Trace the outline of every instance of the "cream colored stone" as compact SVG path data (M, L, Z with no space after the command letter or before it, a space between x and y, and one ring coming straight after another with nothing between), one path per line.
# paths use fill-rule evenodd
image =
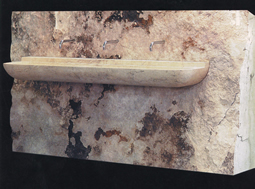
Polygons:
M254 92L254 84L253 80L254 72L254 54L255 50L254 46L255 22L254 16L250 13L248 17L249 22L248 35L247 48L244 62L241 69L240 80L240 99L241 107L240 105L239 124L239 129L237 133L236 145L235 150L234 165L236 174L255 167L254 159L255 155L254 147L255 143L254 136L254 115L255 117L254 100L255 95Z
M177 62L169 61L133 60L126 60L94 59L53 58L43 57L26 57L20 62L5 63L4 67L6 70L12 77L23 80L50 81L86 83L99 83L108 84L131 85L167 87L182 87L197 84L205 77L208 72L209 66L209 62Z
M143 14L136 11L122 11L118 12L110 11L97 12L90 11L86 12L13 12L11 57L13 62L20 61L22 57L28 56L100 59L121 58L121 62L128 60L177 61L182 62L200 62L204 60L209 60L209 71L205 78L198 84L186 87L177 88L118 85L80 83L25 81L15 79L12 91L13 98L11 113L11 123L13 134L13 150L18 152L37 153L67 157L97 160L205 172L225 174L236 174L254 167L254 88L253 76L254 72L254 24L254 16L247 11L143 11ZM150 42L164 39L166 44L153 46L153 51L149 50ZM75 42L63 44L62 49L58 48L60 40L75 38ZM102 48L104 41L118 39L119 43L107 45L106 50Z

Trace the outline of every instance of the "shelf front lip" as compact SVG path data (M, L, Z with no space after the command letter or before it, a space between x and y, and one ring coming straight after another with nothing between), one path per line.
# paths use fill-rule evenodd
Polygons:
M143 66L128 65L120 67L120 64L114 65L100 65L94 66L96 65L85 66L86 63L65 63L64 67L61 63L56 62L49 64L52 61L45 62L29 61L18 62L4 63L4 67L9 75L17 79L24 80L54 81L59 82L93 83L128 85L148 86L163 87L182 87L196 84L203 80L207 73L209 68L209 62L200 62L200 65L204 64L204 68L199 66L191 68L181 68L176 65L176 63L187 64L187 62L177 62L171 61L177 67L168 70L166 66L162 67L151 66L147 67ZM130 60L119 60L119 59L112 61L112 59L85 59L85 60L101 62L130 62ZM144 61L143 62L160 63L169 61ZM131 60L132 63L141 62L138 60ZM62 59L68 61L72 61L73 58ZM56 58L55 60L60 60L60 58ZM78 64L85 64L82 66ZM82 60L78 59L76 60L80 61Z
M106 59L84 58L75 58L53 57L22 57L22 58L21 62L12 62L15 64L31 65L46 66L55 66L60 67L58 66L69 67L97 67L106 68L129 69L149 69L166 70L164 69L171 70L180 70L185 69L183 70L192 69L197 69L206 67L206 65L208 61L204 62L199 62L177 61L154 60L136 60L114 59Z
M174 70L189 70L202 69L205 67L199 66L194 67L194 66L187 67L179 66L181 67L175 66L171 66L173 67L167 66L147 66L143 68L143 67L135 65L109 65L111 64L105 65L86 65L86 63L78 63L81 65L77 65L77 63L67 63L64 65L50 65L46 62L43 62L34 64L30 62L11 62L7 63L3 63L7 66L9 65L18 67L16 66L22 67L27 66L42 67L61 68L69 68L67 69L74 68L92 68L96 69L99 68L110 69L137 70L160 70L164 71L165 70L169 71Z

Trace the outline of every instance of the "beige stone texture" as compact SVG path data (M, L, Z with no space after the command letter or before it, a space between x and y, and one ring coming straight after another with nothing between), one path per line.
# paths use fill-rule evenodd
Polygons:
M180 88L137 86L85 83L52 82L25 80L14 80L12 91L11 126L12 125L13 151L122 163L205 172L225 174L235 174L254 167L254 97L254 69L253 65L254 47L254 17L247 11L102 11L89 11L87 12L13 12L11 57L12 61L21 61L22 57L31 56L136 60L184 61L197 62L208 60L210 65L208 74L201 82L195 85ZM149 50L150 42L159 40L166 40L164 45L158 44L153 46L153 51ZM103 41L119 39L118 44L109 44L103 51ZM59 50L59 42L64 39L75 39L75 42L64 43Z
M197 84L204 79L208 72L209 66L209 62L183 62L181 61L177 62L173 61L133 60L104 59L88 58L79 58L33 57L23 57L22 61L16 62L4 63L4 67L8 74L17 79L24 80L49 81L65 82L86 83L109 84L145 86L164 87L183 87Z

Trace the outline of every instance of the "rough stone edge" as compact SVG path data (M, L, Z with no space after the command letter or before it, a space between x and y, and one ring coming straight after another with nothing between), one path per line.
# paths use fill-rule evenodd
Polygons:
M255 138L254 130L255 132L254 123L254 104L253 99L255 99L254 90L252 90L254 86L254 81L252 85L252 79L254 74L254 70L253 63L254 65L255 42L255 37L254 39L255 31L255 16L249 12L248 17L248 40L245 51L246 51L244 61L240 71L240 90L239 123L239 128L237 133L235 149L234 158L234 175L246 171L255 167L255 160L253 159L255 152L254 148L255 146L254 136Z
M254 118L255 114L255 83L254 79L255 69L254 63L255 65L255 38L253 38L252 48L251 54L253 62L252 60L250 67L250 71L251 73L247 76L249 76L250 86L249 97L250 99L248 109L249 107L249 112L248 110L250 123L249 133L250 151L250 169L255 168L255 122ZM250 22L252 22L253 29L252 32L253 37L255 36L255 15L252 15L251 13L251 18Z

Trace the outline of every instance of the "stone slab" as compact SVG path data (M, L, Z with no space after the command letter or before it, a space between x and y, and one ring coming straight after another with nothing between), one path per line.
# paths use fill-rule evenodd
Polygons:
M209 72L203 81L195 85L181 88L169 88L88 83L84 84L76 83L14 80L12 95L11 121L13 144L13 151L112 162L195 171L225 174L236 174L254 168L255 163L254 156L254 95L254 16L247 11L88 11L84 12L12 12L12 36L11 57L12 61L20 61L21 57L30 56L84 58L93 58L135 60L186 61L195 62L203 60L209 60ZM119 44L107 46L106 51L102 48L105 40L115 40L119 40ZM166 44L153 46L153 51L149 50L150 42L164 39ZM58 43L64 39L74 39L73 43L63 43L61 50Z

